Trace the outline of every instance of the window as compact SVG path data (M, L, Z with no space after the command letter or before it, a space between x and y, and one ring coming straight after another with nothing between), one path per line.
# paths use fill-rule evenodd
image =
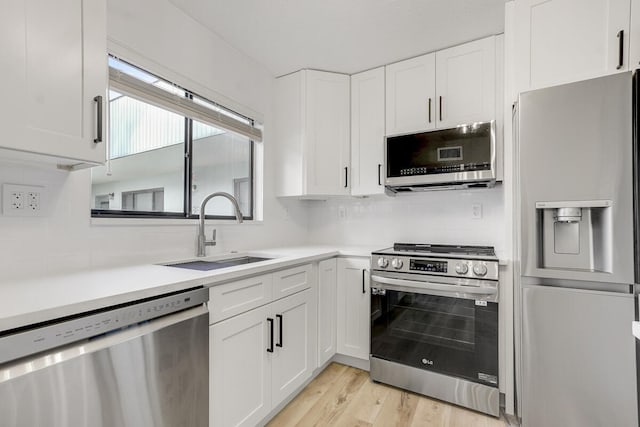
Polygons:
M191 92L118 59L110 56L109 128L108 160L106 166L92 169L92 217L154 217L193 218L199 215L201 201L209 194L220 190L237 197L244 219L253 219L254 184L254 143L261 140L261 132L252 120ZM206 217L224 219L235 219L233 208L229 200L213 198L207 205Z

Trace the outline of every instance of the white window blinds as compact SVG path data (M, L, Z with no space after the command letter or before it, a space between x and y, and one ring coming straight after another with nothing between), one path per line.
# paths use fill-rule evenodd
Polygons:
M173 90L167 90L168 82L161 80L162 86L155 82L151 82L140 79L118 69L110 67L109 72L110 86L113 90L195 120L242 135L256 142L262 142L262 131L253 125L251 120L236 114L221 106L192 94L188 91L181 88L177 92L177 86L173 86ZM185 94L178 94L180 92Z

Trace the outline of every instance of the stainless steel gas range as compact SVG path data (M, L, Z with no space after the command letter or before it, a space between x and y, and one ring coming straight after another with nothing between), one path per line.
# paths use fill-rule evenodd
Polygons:
M371 258L371 380L393 385L499 417L498 362L498 262L493 247L410 244L397 243L391 248L373 252Z

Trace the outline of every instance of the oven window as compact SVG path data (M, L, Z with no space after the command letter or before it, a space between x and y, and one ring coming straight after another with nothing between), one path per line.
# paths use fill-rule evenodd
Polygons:
M464 351L474 351L475 335L475 309L465 300L459 300L452 298L430 296L419 294L399 292L395 292L390 302L389 315L393 320L389 326L389 333L402 338L429 345L438 345Z
M371 306L371 356L403 364L465 378L476 382L493 385L497 384L498 356L498 310L497 303L490 302L477 304L475 300L387 290L384 295L372 295Z

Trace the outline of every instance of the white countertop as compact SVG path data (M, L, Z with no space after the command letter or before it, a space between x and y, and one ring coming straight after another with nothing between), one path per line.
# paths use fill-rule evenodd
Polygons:
M226 254L201 259L210 260L226 257L248 255L275 258L267 261L210 271L199 271L160 265L143 265L87 271L50 277L5 283L0 284L0 299L3 303L0 315L0 331L3 331L118 304L199 286L211 286L231 280L268 271L337 256L369 256L371 251L380 248L356 247L303 246L259 250L248 253Z

